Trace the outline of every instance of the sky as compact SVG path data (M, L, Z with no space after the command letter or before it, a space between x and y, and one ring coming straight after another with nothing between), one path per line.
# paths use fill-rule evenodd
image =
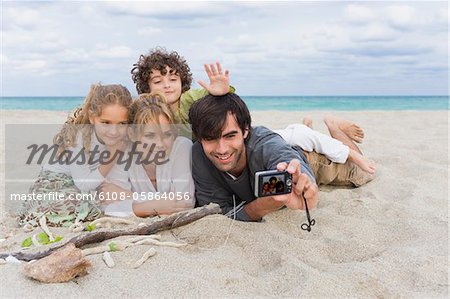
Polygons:
M187 59L195 80L208 79L202 65L218 61L230 71L230 79L238 94L245 96L333 95L448 95L448 19L449 9L448 2L370 1L267 2L263 1L191 2L77 1L50 1L46 2L2 1L1 52L1 96L84 96L92 83L101 82L105 84L119 83L125 85L135 96L136 90L130 74L131 67L141 55L158 46L177 52ZM196 81L191 87L200 88Z

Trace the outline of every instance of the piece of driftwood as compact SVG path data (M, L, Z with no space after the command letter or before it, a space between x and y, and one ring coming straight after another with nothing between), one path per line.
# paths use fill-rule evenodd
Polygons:
M69 243L73 243L76 248L80 248L85 245L95 243L125 235L145 235L154 234L161 231L178 227L188 224L209 215L220 214L221 212L219 205L211 203L211 204L197 208L185 211L182 211L157 220L155 222L127 229L106 230L89 232L89 233L79 235L74 237L62 245L56 246L40 252L25 252L21 251L13 253L0 253L0 258L5 258L10 255L20 260L27 261L40 259L47 256L60 248L65 246Z
M74 243L70 243L65 246L57 250L51 254L37 261L23 265L23 272L25 275L41 282L50 283L55 283L66 282L76 277L86 275L88 267L91 267L91 263L83 256L81 249L75 247Z

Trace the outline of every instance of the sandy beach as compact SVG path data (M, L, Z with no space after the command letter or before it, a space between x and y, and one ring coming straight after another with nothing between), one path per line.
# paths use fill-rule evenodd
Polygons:
M45 284L29 279L22 274L18 264L0 264L0 297L5 298L47 298L102 297L110 298L181 297L286 297L296 298L353 297L448 298L448 169L448 111L339 111L332 114L357 122L365 131L365 138L361 148L365 155L377 162L378 172L374 181L357 189L321 187L318 206L310 213L317 222L310 233L301 230L300 225L307 219L304 211L281 210L268 215L262 223L246 223L233 221L221 215L209 216L186 226L162 233L162 241L185 242L190 244L181 248L155 247L157 254L137 269L132 269L131 264L152 246L148 245L128 248L124 251L111 253L117 265L111 269L102 262L101 254L87 257L93 264L88 275L67 283ZM254 125L264 125L272 129L280 129L309 115L313 120L315 129L327 133L322 120L327 111L302 112L258 111L252 113ZM5 210L5 199L3 191L1 195L0 238L0 252L17 251L24 238L30 235L15 227L13 219ZM30 124L63 123L67 114L63 112L2 110L2 124L26 123ZM4 163L5 158L4 125L2 125L1 168L0 178L4 189ZM68 231L59 229L64 237Z

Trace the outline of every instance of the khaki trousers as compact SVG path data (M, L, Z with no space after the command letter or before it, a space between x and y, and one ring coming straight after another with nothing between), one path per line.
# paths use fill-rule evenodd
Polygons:
M315 177L317 185L353 186L358 187L365 184L373 179L374 176L364 171L353 163L348 161L342 164L332 162L322 154L319 154L314 151L310 152L303 151L307 158L308 162Z

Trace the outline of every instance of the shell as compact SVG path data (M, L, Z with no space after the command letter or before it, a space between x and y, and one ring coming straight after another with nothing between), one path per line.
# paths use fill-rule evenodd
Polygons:
M23 273L27 276L42 282L49 283L67 282L76 277L86 275L88 267L91 267L91 263L86 259L84 257L81 250L75 247L73 243L69 243L69 244L60 249L59 249L50 255L30 264L25 264L23 267Z

